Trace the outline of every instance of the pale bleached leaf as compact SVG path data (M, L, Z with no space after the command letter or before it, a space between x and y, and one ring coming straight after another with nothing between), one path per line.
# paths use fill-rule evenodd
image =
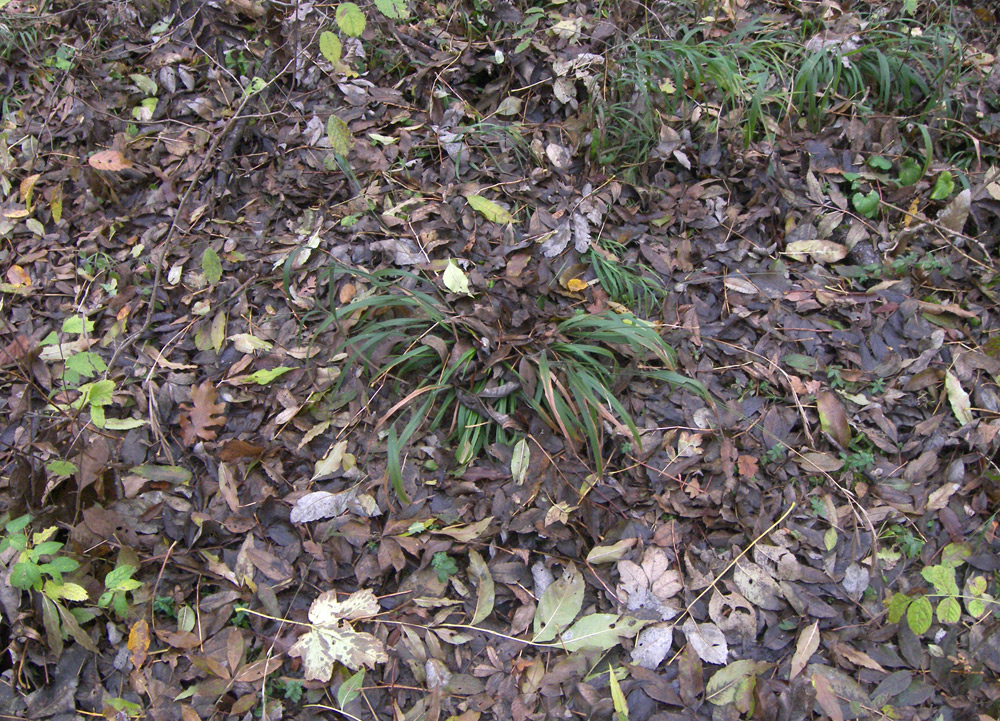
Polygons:
M318 625L333 624L342 619L353 620L375 616L380 612L379 602L371 589L364 589L353 593L342 601L337 599L337 592L333 590L326 591L314 600L309 609L309 619L311 623Z
M973 418L971 411L970 395L963 389L959 380L955 374L948 370L945 377L945 386L949 401L954 414L962 426L972 422Z
M354 631L347 623L331 626L319 626L312 628L300 637L288 651L288 656L302 658L305 679L327 682L331 679L334 664L340 662L352 670L365 666L373 669L376 663L385 662L389 659L382 643L369 633Z
M594 565L619 561L626 552L637 542L637 538L633 537L631 538L623 539L613 544L605 546L596 546L587 554L587 562Z
M826 240L815 239L811 240L799 240L788 243L785 248L785 253L792 259L803 263L808 255L814 261L820 263L833 263L844 259L848 253L848 249L846 245Z
M807 665L813 654L818 648L820 640L820 634L818 628L818 620L810 625L802 629L799 635L796 645L796 649L791 660L791 666L789 676L789 681L795 678Z
M510 464L512 477L515 482L520 486L524 482L530 461L530 448L526 438L523 438L515 443Z
M698 655L704 662L717 665L725 665L728 659L728 646L724 634L714 623L707 623L699 624L689 617L685 622L682 629L688 642L692 645Z
M295 523L305 523L317 520L336 517L348 512L365 517L374 517L381 513L376 501L369 494L359 494L355 487L346 491L335 493L320 491L309 493L297 500L290 513L290 522Z
M454 260L448 262L448 265L442 275L442 280L449 291L462 295L471 295L468 277L458 266Z
M654 670L663 662L668 654L672 645L673 635L673 625L666 623L658 623L640 630L630 656L633 663L645 669Z

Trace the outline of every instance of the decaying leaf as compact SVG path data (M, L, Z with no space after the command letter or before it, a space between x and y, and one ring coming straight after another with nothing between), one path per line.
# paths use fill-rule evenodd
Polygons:
M669 652L672 645L673 633L673 625L662 622L647 627L641 630L638 635L631 654L631 659L633 663L649 670L655 670L663 661Z
M687 640L694 648L698 655L704 662L717 665L725 664L728 659L728 645L724 635L718 627L711 623L697 623L689 616L682 627Z
M468 276L460 269L455 261L450 260L442 275L442 280L444 284L451 292L462 295L471 295Z
M498 204L482 196L474 194L470 194L465 196L470 206L485 217L488 221L504 224L513 222L514 218L511 213Z
M477 551L469 549L470 575L476 581L477 591L476 605L471 624L476 625L486 619L493 611L495 600L495 590L493 578L485 561Z
M674 596L682 589L680 574L676 569L670 568L671 563L664 550L655 546L646 548L640 565L628 560L619 561L618 566L620 581L616 590L619 601L625 604L628 610L633 611L644 609L653 611L659 615L662 620L670 620L679 610L666 602Z
M288 652L288 656L301 658L306 679L328 682L332 675L334 663L340 662L353 671L365 666L372 668L378 663L387 661L388 657L383 644L371 634L354 630L347 621L370 617L380 612L378 601L370 589L354 592L345 601L338 601L336 591L331 590L323 593L310 605L309 620L313 626L295 642Z
M359 488L355 487L345 491L334 493L319 491L307 494L297 500L291 511L289 520L293 523L305 523L317 520L336 517L348 512L364 517L371 517L378 516L381 512L376 501L371 495L359 493Z
M784 252L792 259L800 262L804 261L806 256L810 256L817 263L833 263L844 259L848 253L848 248L842 244L830 241L818 240L799 240L788 243Z
M965 425L972 422L973 418L971 411L971 402L969 394L963 389L959 380L955 374L948 370L945 375L945 386L949 401L954 414L960 424Z
M133 167L132 162L125 157L120 151L114 150L106 150L95 153L88 158L88 164L92 167L99 170L116 172Z
M570 652L586 649L607 650L620 643L621 638L634 636L643 624L636 619L628 616L623 617L616 614L594 613L582 617L568 629L562 633L557 642L561 647Z
M564 571L563 576L547 587L539 600L533 620L534 635L531 641L541 643L552 641L562 629L567 629L582 608L585 586L583 577L572 563Z

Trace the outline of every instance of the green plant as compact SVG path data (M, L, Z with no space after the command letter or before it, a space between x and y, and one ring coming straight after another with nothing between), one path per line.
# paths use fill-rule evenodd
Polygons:
M153 613L167 616L171 618L177 618L177 613L175 599L171 596L156 596L153 600Z
M787 448L783 443L778 442L766 450L764 454L761 457L761 463L766 465L772 463L778 463L783 461L787 454Z
M588 258L591 266L601 285L611 300L625 306L632 312L644 317L653 313L666 294L666 288L653 269L642 263L626 265L621 261L626 249L624 244L603 237L588 252Z
M63 582L63 574L76 570L80 564L69 558L58 554L65 544L50 539L59 529L55 526L50 526L43 531L28 535L27 528L33 518L26 514L5 524L5 534L0 543L0 553L12 548L21 554L12 567L9 580L12 586L19 589L40 591L51 599L87 600L86 592L79 584Z
M298 704L302 697L304 692L304 686L301 680L297 679L283 678L268 679L269 696L276 697L281 694L285 700L291 701L294 704Z
M4 523L4 535L0 542L0 554L11 548L19 553L17 559L12 565L9 580L11 586L20 590L39 594L47 643L53 651L62 652L64 633L70 634L85 647L96 652L96 648L80 625L94 617L85 609L68 607L65 602L86 602L89 597L86 589L76 583L64 580L63 575L74 571L80 566L76 561L59 553L64 547L64 543L52 540L58 529L55 525L29 535L28 527L32 519L31 515L24 515Z
M118 617L123 620L127 618L129 605L128 600L128 594L132 592L135 601L135 591L141 588L143 583L131 577L137 569L130 565L121 565L109 572L105 578L105 590L98 600L98 608L112 608Z
M455 560L446 553L442 551L434 554L431 561L431 566L437 573L439 581L446 582L449 577L458 573L458 568Z
M331 268L331 288L345 274L355 283L367 285L350 303L338 308L333 300L316 332L335 329L339 339L334 351L346 355L339 383L355 374L371 386L389 385L404 398L385 415L389 476L399 497L405 500L401 477L403 450L421 427L429 432L445 426L459 465L469 464L489 442L510 445L515 440L510 432L519 426L518 415L528 409L561 435L571 448L585 442L598 471L603 467L602 452L605 422L639 444L639 431L614 391L617 383L632 376L679 386L708 398L703 385L674 371L675 355L652 324L629 314L576 314L558 320L539 310L530 342L497 358L485 369L477 349L491 343L482 334L482 324L455 311L434 285L412 273L390 269L367 274L337 266ZM393 416L401 415L408 409L410 417L389 423ZM286 262L286 288L290 283L290 264Z
M964 594L959 588L957 578L957 569L965 563L965 559L971 552L967 545L952 543L945 547L939 564L922 568L921 573L922 578L934 588L934 594L918 594L910 595L897 592L885 601L890 623L897 623L905 616L910 629L919 637L929 629L935 617L942 624L956 624L961 620L963 600L968 614L977 620L985 617L989 606L997 604L994 598L987 593L988 581L985 576L969 573L966 578ZM935 609L931 598L938 599Z
M902 554L909 558L915 558L919 556L925 544L924 540L915 536L913 532L910 528L892 524L882 537L890 542L897 547Z

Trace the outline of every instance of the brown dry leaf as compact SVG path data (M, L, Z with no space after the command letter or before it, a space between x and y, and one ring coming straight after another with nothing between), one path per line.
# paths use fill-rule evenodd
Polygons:
M817 397L816 404L822 430L840 447L846 449L850 442L850 428L844 407L836 393L826 390Z
M133 624L130 630L127 645L130 652L133 666L137 669L141 668L148 655L148 650L150 643L150 631L148 623L145 619L141 619Z
M796 649L791 660L791 667L789 677L789 682L793 679L805 668L813 654L818 648L820 640L820 634L818 630L818 621L814 621L811 625L804 628L801 631L796 644Z
M31 286L32 283L30 275L19 265L16 264L9 267L6 275L8 282L15 287L24 287Z
M830 718L833 721L844 721L843 714L839 702L834 694L830 683L825 677L818 673L814 673L812 677L812 681L816 694L816 698L817 702Z
M758 470L758 461L755 457L748 455L740 455L737 459L737 467L740 476L746 479L749 479L755 476Z
M133 167L132 161L128 160L120 151L114 150L106 150L95 153L88 160L88 164L95 169L99 170L116 172Z
M194 445L197 439L212 440L216 438L217 432L213 426L222 427L226 420L223 414L226 408L225 403L217 402L217 392L211 381L205 381L198 386L192 387L191 392L192 406L181 406L185 412L181 415L180 422L182 430L182 440L187 445Z

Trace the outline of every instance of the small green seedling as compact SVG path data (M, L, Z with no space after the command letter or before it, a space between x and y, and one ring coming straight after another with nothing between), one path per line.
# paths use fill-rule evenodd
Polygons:
M454 560L446 553L442 551L434 554L431 563L431 567L437 571L439 581L446 582L449 577L458 573L458 568Z
M128 614L128 603L127 594L132 591L134 600L134 592L143 586L141 582L131 577L137 569L130 565L123 565L117 567L107 574L105 581L105 591L98 600L98 607L103 608L112 608L120 619L125 619Z

